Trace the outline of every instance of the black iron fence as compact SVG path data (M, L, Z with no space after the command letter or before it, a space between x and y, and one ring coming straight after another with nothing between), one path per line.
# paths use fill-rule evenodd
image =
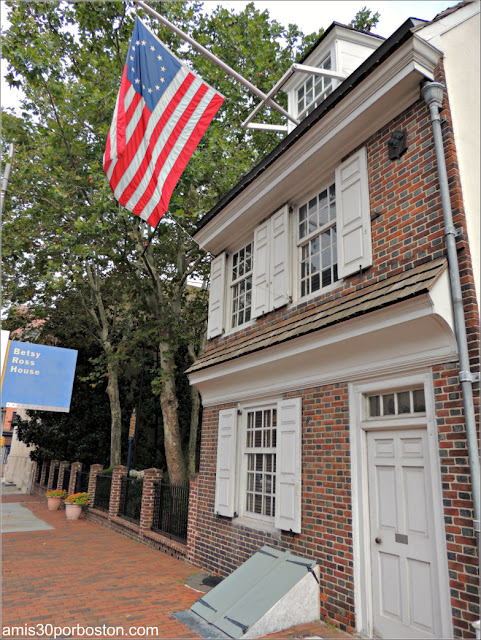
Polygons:
M143 487L143 480L139 478L122 477L121 482L121 493L119 509L119 514L123 517L133 522L138 523L140 522L140 518Z
M41 463L37 462L36 472L35 477L35 482L36 484L40 484L41 473L42 467Z
M64 474L61 488L66 491L68 491L70 481L71 471L70 473L70 468L66 467L64 469Z
M75 489L75 493L82 492L88 492L89 480L89 472L77 471Z
M109 509L112 475L96 475L96 484L94 500L94 507L99 509L108 511Z
M154 484L155 493L154 496L154 509L152 529L153 530L169 537L183 542L187 542L188 505L189 507L189 486L185 486L169 485L158 482Z
M54 469L53 480L52 485L52 489L57 489L59 473L59 467L57 464Z

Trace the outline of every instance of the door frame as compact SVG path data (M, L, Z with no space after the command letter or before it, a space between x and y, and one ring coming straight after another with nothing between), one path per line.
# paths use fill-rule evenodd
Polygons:
M442 488L434 398L434 387L431 372L424 370L410 374L372 379L364 383L349 383L351 475L354 577L354 592L356 623L356 628L359 633L368 637L373 637L372 564L371 566L368 478L367 431L393 429L426 428L427 432L428 451L433 497L433 508L435 553L438 559L438 579L440 588L441 638L453 638L446 540L444 521ZM424 386L426 407L426 416L417 417L413 416L389 418L387 428L386 421L364 421L364 395L420 385Z

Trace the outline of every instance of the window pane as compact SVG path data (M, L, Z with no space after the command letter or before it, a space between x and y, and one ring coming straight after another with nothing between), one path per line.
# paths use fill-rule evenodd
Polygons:
M311 284L311 293L320 289L320 275L319 273L312 275Z
M330 268L322 272L322 286L325 287L332 283L332 277L331 270Z
M330 247L331 239L331 230L328 230L321 234L321 243L322 249L326 249L326 248Z
M413 391L413 398L414 412L425 412L426 408L425 407L425 402L424 389L421 389Z
M369 397L369 416L372 417L380 416L380 395L375 395L377 396L373 396Z
M326 224L329 220L329 211L327 206L324 207L319 210L319 225L320 227Z
M319 207L325 207L327 204L327 190L323 190L319 195Z
M401 392L397 394L398 404L398 413L411 413L410 402L410 395L409 390L405 392Z
M322 252L322 266L323 268L330 267L331 261L331 253L330 248L327 249L323 251Z
M271 436L270 430L266 430L265 432L264 430L264 439L263 446L266 447L270 447L270 434Z
M394 415L395 411L394 394L388 394L382 396L383 400L383 415Z

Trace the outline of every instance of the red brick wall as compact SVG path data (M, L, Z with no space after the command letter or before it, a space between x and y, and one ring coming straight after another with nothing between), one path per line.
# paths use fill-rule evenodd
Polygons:
M433 372L442 485L451 599L455 637L472 637L471 621L479 619L479 582L477 566L477 551L473 525L473 508L469 462L461 396L458 377L458 367L456 363L433 367Z
M321 614L346 631L355 628L353 592L353 576L347 383L299 391L303 399L302 533L298 535L260 533L239 526L227 519L214 517L214 503L218 410L228 406L204 408L200 469L197 480L198 508L195 520L195 561L213 572L224 575L236 568L264 544L285 548L317 560L321 568ZM307 306L312 307L422 263L445 255L444 227L432 130L428 107L420 100L367 141L371 212L380 214L372 221L373 265L362 274L348 278L338 289L293 307L286 307L257 320L255 324L228 336L209 341L206 350L258 333L296 314ZM479 618L479 581L477 575L477 555L473 530L473 510L463 409L457 362L433 367L447 543L447 551L455 637L473 637L470 621ZM457 243L471 361L473 372L479 367L479 321L454 141L447 97L441 115L454 222L465 234ZM396 129L407 130L408 151L399 159L392 161L388 158L387 142ZM479 383L474 388L477 418L479 423ZM436 80L443 81L443 69L437 69Z

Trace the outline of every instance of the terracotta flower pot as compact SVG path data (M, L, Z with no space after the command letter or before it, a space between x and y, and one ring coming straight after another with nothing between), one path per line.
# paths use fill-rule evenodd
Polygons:
M47 504L48 510L58 510L61 504L62 498L60 497L48 497L47 500Z
M78 520L82 511L82 506L77 504L71 504L67 503L65 504L66 514L66 518L69 520Z

